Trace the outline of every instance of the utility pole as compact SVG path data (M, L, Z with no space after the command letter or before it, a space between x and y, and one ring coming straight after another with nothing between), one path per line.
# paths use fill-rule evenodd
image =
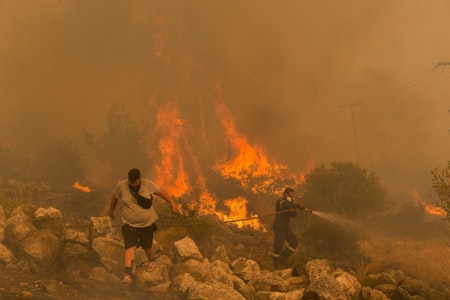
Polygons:
M341 105L340 108L349 108L351 113L352 124L354 139L354 144L356 155L357 161L358 166L359 164L359 154L357 142L356 133L355 123L354 118L353 107L359 105L363 103L361 102L357 102L359 103L350 103L345 105Z

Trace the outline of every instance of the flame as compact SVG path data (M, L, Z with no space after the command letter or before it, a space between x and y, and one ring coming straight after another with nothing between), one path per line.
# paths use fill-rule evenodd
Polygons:
M447 213L444 208L438 206L434 206L426 203L422 201L422 198L419 193L415 190L414 190L410 192L410 194L414 199L416 202L416 206L418 206L422 207L424 211L428 214L433 215L443 216L447 216Z
M86 186L82 186L77 180L72 186L72 187L81 191L84 192L88 193L91 192L90 188Z
M180 144L180 140L184 133L186 124L180 115L178 110L173 103L168 103L158 111L156 129L160 131L162 137L159 142L159 149L162 155L161 163L156 168L156 177L159 185L167 187L167 191L172 195L176 197L180 197L190 191L189 180L187 173L184 166L184 161Z
M447 214L443 207L434 206L424 203L422 203L422 205L426 213L433 215L446 216L447 216Z
M269 160L264 150L258 145L250 145L246 137L238 133L236 130L232 114L229 109L225 104L222 96L223 92L219 81L216 85L216 89L218 96L216 100L216 113L221 123L225 130L225 135L234 155L234 158L224 160L214 166L215 170L221 173L223 177L237 179L243 187L248 188L255 193L280 192L273 190L274 182L280 179L290 179L297 185L303 183L305 179L304 172L297 176L288 174L286 166ZM250 182L257 178L259 182Z
M241 221L237 221L236 224L239 228L246 227L256 230L266 231L263 225L259 221L258 216L253 214L248 217L247 209L247 205L248 201L242 197L237 197L237 198L225 200L224 203L230 210L230 215L226 218L230 218L227 220L243 220Z
M260 222L257 215L253 214L249 216L247 212L247 204L248 202L245 198L241 197L225 200L224 203L230 210L230 214L228 216L226 213L216 210L218 199L207 190L205 177L199 176L198 184L202 191L198 203L190 203L190 209L196 209L198 214L203 216L210 215L218 216L219 220L228 222L240 228L244 227L259 230L266 231L264 227ZM251 220L241 220L244 219L250 219Z

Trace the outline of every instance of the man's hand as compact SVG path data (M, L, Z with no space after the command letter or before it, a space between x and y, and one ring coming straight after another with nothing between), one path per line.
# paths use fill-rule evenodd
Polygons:
M304 207L304 211L312 214L314 212L312 210L305 208Z

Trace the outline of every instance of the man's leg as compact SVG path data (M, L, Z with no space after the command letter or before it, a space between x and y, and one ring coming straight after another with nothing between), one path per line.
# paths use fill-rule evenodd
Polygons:
M135 258L135 255L137 247L135 246L125 249L124 254L124 267L127 268L132 268L133 266L133 262Z
M156 258L155 252L153 247L149 247L151 248L145 249L144 250L149 261L154 261Z
M132 283L133 263L135 259L135 255L137 247L138 237L136 230L130 226L125 223L122 227L122 232L124 240L124 244L125 248L124 253L124 268L125 274L122 283L129 285Z
M289 251L294 252L295 250L298 246L298 241L296 236L292 230L293 229L289 229L286 236L286 240L288 244L288 246L286 247Z

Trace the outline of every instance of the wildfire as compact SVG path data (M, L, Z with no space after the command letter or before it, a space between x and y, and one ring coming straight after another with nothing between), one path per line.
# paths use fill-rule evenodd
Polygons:
M418 206L422 207L424 211L428 214L433 215L443 216L447 216L447 214L444 208L438 206L434 206L426 203L422 201L422 198L419 193L415 190L414 190L410 192L411 195L415 200Z
M173 101L163 106L157 105L156 96L152 96L148 103L157 109L157 121L155 129L160 137L158 145L161 155L161 161L155 168L155 179L158 184L164 187L172 195L177 198L188 198L187 208L196 211L198 215L215 215L222 221L228 222L241 228L245 227L265 231L257 215L249 213L247 209L248 200L242 197L224 200L219 200L229 209L229 213L217 210L219 199L208 189L207 180L203 175L203 170L195 155L189 151L190 147L185 136L190 127L182 117L177 107ZM250 144L247 138L236 130L232 114L223 100L220 84L217 85L218 96L216 100L216 113L219 121L224 129L226 141L232 149L230 156L212 166L224 179L234 179L246 190L255 194L259 193L280 194L285 187L285 182L289 182L289 185L297 185L303 182L306 174L293 175L288 173L286 166L270 161L262 147ZM190 172L187 171L187 164L190 168ZM193 189L192 183L196 183Z
M174 104L170 103L162 107L157 107L155 99L151 99L150 104L158 108L157 122L156 129L162 138L159 141L159 149L162 155L161 162L155 167L157 181L159 185L164 186L171 195L178 197L189 195L192 191L189 178L184 159L186 155L187 147L181 147L186 142L181 139L186 132L187 124L182 118L178 110ZM231 221L235 219L241 219L248 218L246 205L248 201L243 198L231 199L224 202L231 212L228 216L225 212L216 211L218 200L214 194L210 193L207 186L206 179L202 174L194 155L190 154L187 156L192 158L197 176L196 186L200 191L199 199L188 202L188 208L197 211L198 215L216 215L222 221ZM257 218L247 221L232 222L240 228L247 227L257 230L265 230ZM256 217L253 214L250 218Z
M74 188L83 192L89 193L90 192L91 192L90 188L87 186L83 186L77 181L71 186Z
M240 220L235 222L239 228L246 227L253 229L258 230L266 231L263 225L259 221L257 215L253 215L248 216L247 209L247 205L248 201L242 197L238 197L238 198L226 200L224 203L230 210L230 215L228 216L226 221L231 220Z
M422 205L426 213L433 215L446 216L447 216L447 214L445 210L442 207L434 206L428 204L422 203Z
M160 185L167 187L168 192L176 197L180 197L190 191L189 181L187 173L184 166L184 161L180 144L181 138L185 131L185 122L181 117L178 110L173 103L169 103L160 109L157 118L157 122L156 129L160 131L161 135L161 138L159 142L159 148L162 154L162 161L156 168L156 176Z
M286 171L287 167L281 164L270 162L262 148L257 145L250 145L246 137L238 133L236 130L231 112L225 104L222 98L222 90L220 84L216 84L216 88L218 95L216 102L216 113L225 130L226 137L235 154L234 158L217 163L214 167L215 170L220 172L223 177L237 179L243 187L248 187L255 192L261 192L268 191L267 188L273 185L275 179L283 177L282 174ZM249 187L250 182L252 178L258 178L262 180Z

